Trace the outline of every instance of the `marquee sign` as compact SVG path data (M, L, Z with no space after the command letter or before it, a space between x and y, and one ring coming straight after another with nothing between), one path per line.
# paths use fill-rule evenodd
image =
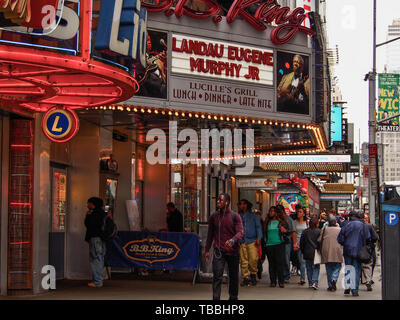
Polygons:
M172 72L182 74L194 76L199 76L229 80L242 81L255 84L269 85L273 85L273 75L274 55L273 50L261 48L240 45L214 40L213 41L195 37L188 37L176 34L172 36Z
M281 45L290 42L299 31L308 35L313 35L316 33L311 29L303 26L306 16L306 12L304 8L297 8L290 12L290 7L282 7L277 4L275 0L235 0L230 7L226 17L227 23L232 23L239 17L244 20L257 30L262 31L267 29L267 24L275 22L276 27L271 32L271 41L277 45ZM211 19L216 23L222 22L222 17L220 14L222 10L219 4L211 0L195 0L209 9L208 10L200 11L188 7L190 0L180 0L175 4L175 8L171 9L176 1L168 0L158 0L150 3L142 2L143 6L147 8L148 11L163 12L168 16L174 14L179 18L184 15L196 19ZM260 5L254 14L249 13L246 9L255 4Z

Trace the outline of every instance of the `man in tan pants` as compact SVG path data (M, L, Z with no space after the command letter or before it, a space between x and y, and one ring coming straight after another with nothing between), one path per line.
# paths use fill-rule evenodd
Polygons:
M251 211L252 205L247 199L243 199L238 203L239 213L242 219L244 235L241 241L240 254L240 261L242 277L241 287L242 286L256 285L257 282L256 277L258 269L259 250L258 250L262 237L262 226L259 217L255 213Z

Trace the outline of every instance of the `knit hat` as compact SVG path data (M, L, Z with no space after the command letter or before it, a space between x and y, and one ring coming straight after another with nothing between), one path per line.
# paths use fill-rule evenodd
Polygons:
M87 202L88 202L92 203L95 207L96 208L102 208L103 206L103 200L100 198L96 197L92 197L87 200Z

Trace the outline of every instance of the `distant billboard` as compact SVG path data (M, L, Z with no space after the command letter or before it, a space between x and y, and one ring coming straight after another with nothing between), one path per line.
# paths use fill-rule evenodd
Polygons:
M343 138L342 135L342 120L343 112L342 107L334 106L331 109L331 144L334 142L341 142Z
M399 113L400 86L400 74L379 74L379 101L377 117L377 121L379 121L395 115ZM399 117L397 117L381 123L378 127L378 131L391 132L399 132Z

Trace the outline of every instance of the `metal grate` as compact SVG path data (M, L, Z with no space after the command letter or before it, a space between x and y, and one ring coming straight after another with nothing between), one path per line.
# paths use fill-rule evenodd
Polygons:
M12 119L10 127L10 158L9 181L9 204L8 227L8 290L32 290L33 263L32 233L33 227L33 140L34 136L33 131L33 121L22 119Z

